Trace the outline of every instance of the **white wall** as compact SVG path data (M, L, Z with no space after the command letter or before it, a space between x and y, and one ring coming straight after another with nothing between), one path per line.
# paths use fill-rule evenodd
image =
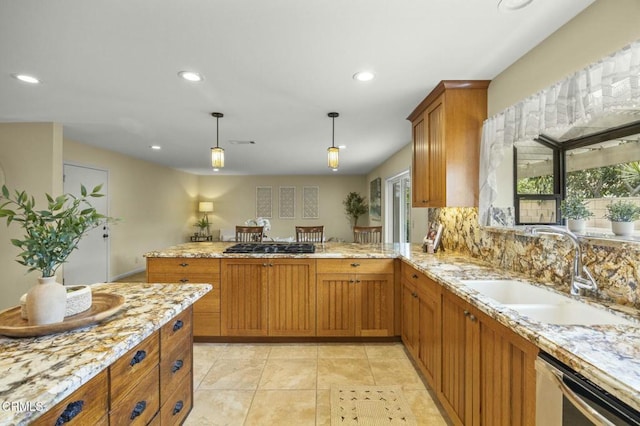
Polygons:
M46 207L45 193L55 196L62 194L62 131L61 126L51 123L0 123L0 166L3 170L6 184L11 191L24 190L35 197L37 206ZM0 225L0 268L2 272L0 283L0 310L18 304L20 296L36 283L39 273L35 272L27 274L27 268L14 261L20 250L9 243L11 238L20 238L25 234L16 222L7 228L4 221Z
M223 176L199 176L198 183L200 201L214 201L214 212L208 216L213 236L217 236L220 229L235 229L235 225L242 225L245 221L256 217L256 186L271 186L273 203L270 236L285 237L295 237L295 226L324 225L325 238L338 238L349 242L353 239L350 223L344 211L343 201L349 192L356 191L366 196L368 189L364 176L343 176L339 175L325 176ZM316 219L302 219L302 186L319 186L319 207L320 217ZM280 219L278 207L280 186L296 186L296 204L295 219ZM196 204L194 206L192 219L193 223L199 215ZM366 216L359 219L359 224L365 224L368 219ZM192 234L197 229L192 227Z
M633 41L640 39L640 0L598 0L493 79L488 89L488 114L491 116L596 61L613 53ZM495 206L511 206L513 202L513 153L510 149L505 155L503 163L498 171L499 194Z
M76 165L82 165L107 170L109 174L109 215L121 220L110 229L110 263L109 278L114 279L132 272L145 269L145 261L142 256L145 252L185 242L185 238L192 230L190 221L195 208L198 191L198 181L197 176L88 145L65 139L64 144L64 161Z

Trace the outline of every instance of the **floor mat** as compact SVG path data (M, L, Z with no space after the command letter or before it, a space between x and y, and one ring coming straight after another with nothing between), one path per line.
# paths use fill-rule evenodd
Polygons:
M334 385L331 390L331 426L346 425L364 425L368 426L387 425L405 425L416 426L417 422L402 392L401 386L348 386Z

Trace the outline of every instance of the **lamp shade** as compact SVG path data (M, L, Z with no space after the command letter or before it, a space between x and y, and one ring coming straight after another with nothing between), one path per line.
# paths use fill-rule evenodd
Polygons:
M215 169L223 168L224 166L224 151L223 149L218 147L213 147L215 148L211 148L211 153L212 167Z
M213 202L199 202L199 206L198 208L199 212L207 213L213 211Z
M330 147L327 149L328 157L328 167L332 169L338 169L339 165L339 148L335 147Z

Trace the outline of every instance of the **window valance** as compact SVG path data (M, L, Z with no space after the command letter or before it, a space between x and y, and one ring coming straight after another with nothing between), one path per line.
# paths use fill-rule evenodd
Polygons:
M480 176L479 219L481 225L487 225L489 208L497 197L497 184L496 171L503 160L505 149L511 148L515 142L533 139L543 134L559 141L570 139L578 136L640 119L640 39L610 55L580 70L568 77L489 118L484 122L482 136L480 158Z

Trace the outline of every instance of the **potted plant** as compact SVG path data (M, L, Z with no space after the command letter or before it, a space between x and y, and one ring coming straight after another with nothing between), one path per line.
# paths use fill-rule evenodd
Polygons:
M197 221L195 225L199 229L198 236L207 236L209 233L209 225L208 218L205 216Z
M567 226L570 231L579 232L584 232L586 225L586 219L595 215L588 209L585 201L581 197L575 196L571 196L562 201L560 207L562 216L567 219Z
M12 195L4 184L0 200L6 200L0 207L0 217L6 217L8 227L12 223L18 223L26 233L21 239L12 239L11 243L22 250L15 261L28 267L28 272L39 271L41 275L37 284L30 289L26 298L26 308L30 325L42 325L64 321L67 300L67 292L64 286L55 282L55 273L77 246L80 240L88 231L101 225L107 218L96 211L87 200L91 197L103 197L100 192L102 185L95 187L89 194L83 185L80 198L70 194L61 195L55 198L46 193L47 209L36 209L35 199L24 191L15 191Z
M345 211L350 220L353 220L353 226L357 226L358 218L368 212L369 207L365 200L365 197L362 197L359 193L355 192L350 192L347 196L343 202L343 204L345 207Z
M626 236L632 234L634 227L634 221L640 219L640 206L628 201L617 201L607 205L607 213L604 217L610 220L612 225L612 230L615 235Z

